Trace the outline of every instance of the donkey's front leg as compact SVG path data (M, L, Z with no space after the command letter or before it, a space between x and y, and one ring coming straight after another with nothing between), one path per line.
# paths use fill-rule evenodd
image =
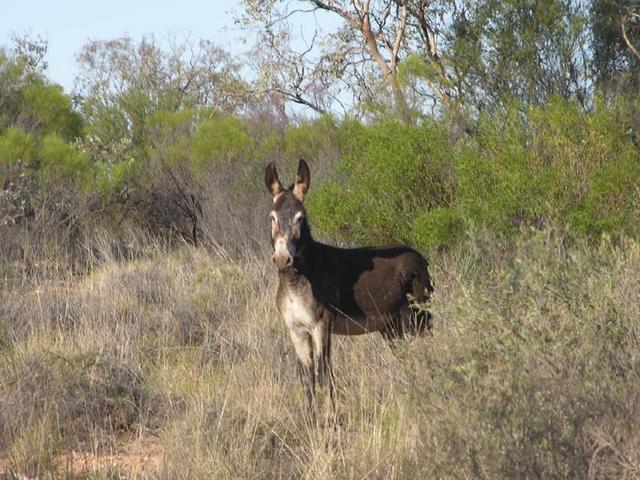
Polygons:
M334 385L332 368L331 363L331 320L328 316L324 316L315 326L313 332L314 354L314 362L315 374L321 387L327 386L327 393L331 408L332 413L335 413L334 390Z
M313 344L311 336L306 332L293 330L289 330L290 337L293 343L295 351L299 361L299 369L301 381L305 389L308 412L313 416L315 395L315 378L314 365Z

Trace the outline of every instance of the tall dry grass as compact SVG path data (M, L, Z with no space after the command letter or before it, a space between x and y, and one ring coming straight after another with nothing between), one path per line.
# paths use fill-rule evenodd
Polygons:
M640 478L640 315L637 290L640 283L640 244L633 242L571 243L560 233L546 231L523 236L514 247L484 236L470 240L467 248L431 259L436 288L432 306L435 322L434 337L405 342L392 352L378 335L335 339L333 359L338 388L336 429L309 423L295 369L295 358L285 328L274 307L276 280L266 254L248 254L239 260L202 249L169 249L157 244L146 247L137 258L120 262L105 248L87 275L61 270L41 276L5 267L0 300L0 471L4 477L84 478Z

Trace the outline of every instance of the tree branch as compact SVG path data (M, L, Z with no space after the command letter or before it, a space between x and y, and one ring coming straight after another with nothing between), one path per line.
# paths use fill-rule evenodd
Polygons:
M627 34L625 25L628 19L628 15L623 15L621 18L621 29L623 38L627 46L632 53L640 60L640 53L634 46L631 42ZM631 15L634 16L638 14Z
M333 5L331 5L323 1L319 0L309 0L314 4L320 9L333 12L337 14L346 20L354 26L359 27L360 22L357 20L350 14L345 10Z
M310 108L318 113L323 114L327 113L327 110L314 103L309 100L305 99L300 93L296 92L297 93L288 92L282 89L277 88L273 90L279 94L283 96L291 101L300 105L306 106Z
M399 49L402 41L404 37L406 28L407 20L407 8L404 2L400 7L399 24L397 30L396 37L392 46L391 55L392 69L395 69L399 56Z

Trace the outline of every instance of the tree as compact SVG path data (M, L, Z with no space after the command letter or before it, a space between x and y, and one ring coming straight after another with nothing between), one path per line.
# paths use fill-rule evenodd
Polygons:
M332 103L338 102L343 88L347 90L357 105L373 104L384 107L384 92L389 91L393 97L392 106L396 114L406 121L410 121L412 107L408 102L399 77L401 63L411 53L419 53L437 74L429 80L429 95L433 95L443 106L450 106L454 97L448 72L438 48L438 36L444 24L445 2L429 0L300 0L296 2L244 0L245 12L241 20L246 27L257 27L261 58L259 62L259 88L280 93L286 100L309 107L318 112L325 112ZM298 52L293 47L290 18L297 15L328 15L339 20L339 29L335 32L327 32L318 27Z
M627 32L629 22L632 25L636 33L640 27L640 13L629 10L623 14L621 21L621 27L622 35L626 45L633 55L640 61L640 51L635 47L634 42L630 37L632 36ZM640 11L640 8L637 9Z
M50 83L45 76L47 43L39 39L32 39L28 37L15 37L11 50L0 50L0 224L12 224L22 222L33 213L44 189L40 188L48 176L64 167L64 160L77 159L70 143L82 135L83 125L81 117L73 110L71 98L65 94L60 86ZM56 143L65 146L54 152L46 147ZM54 206L43 201L40 206L49 207Z
M581 2L570 0L483 0L462 3L453 15L448 50L449 60L455 67L456 82L460 87L465 103L480 111L502 107L514 98L525 106L544 104L550 97L557 96L567 99L577 99L584 107L588 107L589 99L590 79L587 23L588 13Z
M41 39L15 38L11 49L0 50L0 232L3 248L3 259L25 259L30 255L56 246L77 244L81 223L88 215L91 207L86 194L92 179L92 166L88 157L76 148L76 142L83 136L84 128L82 119L73 107L72 98L64 93L61 87L48 81L45 75L47 67L45 59L47 46Z
M228 53L206 40L197 43L169 38L164 47L152 37L136 42L128 36L114 40L89 42L78 56L81 69L76 86L78 105L87 122L87 135L81 145L99 167L105 198L120 210L125 204L139 215L139 219L155 230L170 230L197 244L200 236L199 220L202 215L203 190L192 174L189 153L189 139L201 121L221 113L240 113L248 102L247 89L239 74L240 66Z
M82 118L72 107L72 98L64 93L61 87L48 81L45 76L47 65L45 58L47 50L47 43L39 38L34 40L29 37L13 37L13 49L0 51L0 134L4 128L18 127L31 134L55 133L69 140L73 140L82 134L83 125Z
M634 53L640 43L640 6L636 0L594 0L591 7L591 27L593 40L594 64L594 71L597 84L603 94L610 97L625 93L637 91L640 87L640 57Z
M105 146L120 141L124 138L130 139L132 148L140 147L136 156L142 156L148 133L144 123L147 117L157 111L177 111L184 108L212 108L227 112L239 112L246 100L246 88L239 75L240 65L231 58L229 54L208 41L202 40L196 44L186 40L169 39L167 50L163 49L153 37L145 38L137 44L130 36L107 41L92 41L85 45L78 57L80 68L76 89L80 109L87 121L90 134L98 137Z
M309 106L320 113L332 107L345 89L349 91L355 107L389 113L387 106L391 103L393 112L408 122L415 112L424 113L430 106L433 114L449 111L477 112L504 106L514 98L526 105L542 104L550 97L576 98L586 109L590 104L592 87L587 4L578 0L472 0L299 0L294 2L245 0L244 25L257 27L262 62L258 65L263 89L280 92L288 101ZM294 51L292 18L300 15L339 19L340 25L336 32L326 32L317 27L301 50Z

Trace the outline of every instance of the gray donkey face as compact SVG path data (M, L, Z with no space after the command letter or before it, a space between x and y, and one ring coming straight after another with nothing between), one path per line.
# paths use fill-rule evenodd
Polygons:
M305 195L310 185L310 173L309 168L305 161L301 159L295 181L291 188L285 189L279 179L274 164L270 163L266 168L265 177L265 183L273 198L273 208L270 213L271 223L271 240L274 251L272 258L275 265L279 271L285 271L302 263L305 248L310 236L310 230L306 218L306 212L303 204Z

